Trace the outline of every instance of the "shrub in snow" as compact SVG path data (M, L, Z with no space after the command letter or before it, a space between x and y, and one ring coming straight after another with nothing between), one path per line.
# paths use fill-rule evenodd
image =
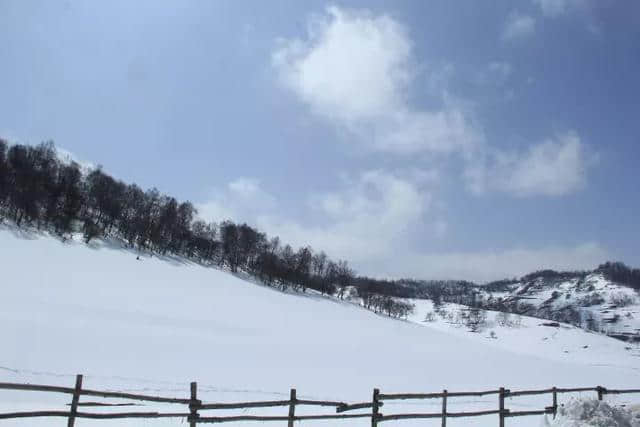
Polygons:
M570 402L559 409L557 418L550 423L546 423L547 426L554 427L640 427L640 420L634 417L631 411L621 408L611 406L605 402L596 400L576 400Z
M618 308L623 307L625 307L631 305L635 303L635 299L630 295L619 292L610 296L610 303L618 307Z
M583 297L577 300L577 304L582 307L586 307L603 304L605 301L604 297L598 293L597 292L593 292L593 293L586 295Z
M472 332L478 332L483 329L486 325L487 316L486 311L474 307L466 310L461 311L461 317L465 326Z
M433 322L436 320L436 316L435 312L431 311L429 312L427 312L425 316L424 322Z
M495 320L500 326L508 327L512 326L511 314L507 312L501 312L496 315Z

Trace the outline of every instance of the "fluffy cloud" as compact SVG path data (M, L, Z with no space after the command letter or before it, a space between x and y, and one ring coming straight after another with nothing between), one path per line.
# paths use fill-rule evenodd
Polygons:
M415 173L401 174L378 170L371 170L343 180L343 186L336 191L313 195L308 199L307 207L320 220L311 225L291 218L278 209L277 200L260 186L258 181L246 178L233 181L223 189L212 192L213 199L197 206L203 219L216 221L231 218L238 222L246 221L296 247L310 245L317 250L325 250L331 257L348 259L360 273L384 277L455 278L482 281L522 275L543 267L559 269L590 269L609 257L606 251L596 243L586 243L573 246L552 246L533 249L524 247L480 252L459 252L429 253L409 244L417 229L423 239L438 239L448 232L449 224L441 218L436 218L429 189L436 181L431 173ZM419 179L421 175L429 179Z
M303 101L318 116L348 131L371 149L391 152L410 153L421 151L449 152L473 145L481 136L461 111L453 107L444 106L436 111L425 111L413 108L408 101L409 86L418 71L412 53L412 44L405 28L387 15L375 16L368 13L349 11L336 7L329 7L325 15L317 17L310 23L306 39L281 40L280 46L273 54L272 61L281 78L282 83Z
M196 207L201 217L210 220L218 222L228 219L238 222L246 222L251 224L255 223L257 218L262 215L273 210L276 202L274 197L270 194L262 189L258 180L250 178L241 177L227 184L226 188L222 189L214 189L209 196L207 201L197 204Z
M384 269L389 276L410 276L427 278L454 279L463 279L477 281L486 281L495 280L507 277L518 277L536 270L542 267L559 270L573 270L592 269L604 260L609 258L608 252L596 243L586 243L573 246L560 246L535 249L521 248L498 251L445 253L439 254L407 254L393 260L399 263L388 262L371 268Z
M539 6L543 14L548 17L556 17L562 15L566 13L570 10L584 7L587 3L587 0L533 0L533 2Z
M503 40L515 40L525 38L531 35L535 32L535 20L530 16L521 14L517 12L514 12L508 16L502 35Z
M395 174L376 170L363 173L355 179L346 181L342 190L317 196L311 199L310 207L329 220L327 226L310 226L304 227L297 223L273 221L263 225L272 230L287 240L299 245L310 243L315 247L321 248L335 256L347 258L356 262L391 254L393 249L401 242L406 242L408 233L412 227L420 223L430 204L430 195L419 189L417 185Z
M474 192L497 191L516 196L559 196L575 191L584 185L588 160L579 137L571 131L516 152L503 152L493 149L486 143L481 129L472 121L469 108L440 89L452 71L452 66L422 74L431 89L439 87L437 99L430 99L433 109L417 108L409 102L409 92L419 68L407 30L390 16L330 7L326 12L311 19L305 36L300 39L283 39L272 55L272 64L283 86L307 107L312 114L348 134L350 141L357 141L369 150L404 155L423 153L458 153L467 166L465 175ZM374 169L344 180L340 189L333 192L309 196L308 205L313 223L293 219L275 209L253 212L253 224L295 246L310 245L335 257L349 259L360 271L384 276L455 277L483 280L525 273L541 267L574 268L591 267L604 258L604 252L598 245L589 243L573 247L515 248L487 252L430 254L413 246L416 234L430 240L447 235L450 224L436 212L438 203L431 200L439 174L415 170L401 173ZM514 12L507 20L503 33L505 42L523 38L535 33L536 21L530 16ZM507 61L493 61L478 73L481 82L504 86L512 76L512 67ZM233 188L228 187L222 197L224 207L235 206L231 196ZM262 190L254 192L264 197Z
M345 181L343 190L313 197L309 206L329 220L325 226L306 226L296 222L279 220L275 217L263 217L260 226L296 245L310 244L315 248L321 248L333 256L349 259L359 271L384 277L458 278L479 281L485 281L522 275L540 268L569 269L590 269L609 257L606 251L596 243L589 242L572 246L552 246L537 248L518 247L509 249L468 252L425 253L419 248L411 245L409 236L418 229L424 239L441 238L450 226L444 219L433 219L432 198L428 188L421 188L414 173L403 177L383 171L369 171L352 180ZM555 195L572 190L581 185L576 160L576 150L581 153L579 138L572 132L535 146L511 163L513 183L500 182L506 186L502 189L521 196L534 194ZM438 181L429 178L428 183L433 184ZM566 172L555 171L562 167ZM500 167L509 168L504 162Z
M485 66L476 71L474 80L477 84L485 86L489 85L498 86L504 85L512 74L513 68L509 62L503 61L491 61Z
M326 13L311 20L306 38L281 40L280 47L273 53L272 61L279 74L282 84L307 105L314 114L349 132L350 140L356 140L373 150L402 154L459 152L470 166L466 172L471 187L477 194L491 189L519 196L567 194L584 184L584 159L579 138L575 137L560 141L551 141L532 146L527 153L515 154L495 153L486 143L482 132L459 102L454 103L447 94L442 94L442 108L431 112L413 108L408 101L409 86L416 73L416 62L412 54L412 43L405 28L389 16L350 11L331 6ZM503 37L509 40L526 36L535 31L535 22L532 17L515 12L508 18ZM506 61L493 61L479 75L480 81L500 85L505 83L512 73L512 66Z
M487 190L499 190L519 197L534 196L561 196L577 191L585 185L587 170L595 158L587 153L577 133L570 131L529 147L527 151L519 153L496 152L489 160L473 162L467 172L470 187L474 193L481 193Z
M295 246L309 245L326 251L335 257L342 257L354 261L361 261L391 254L394 247L405 242L409 231L412 227L420 224L430 205L431 199L429 193L420 188L427 182L432 182L432 174L411 172L406 176L379 170L370 170L352 178L345 178L342 187L336 191L309 196L308 208L315 216L321 218L320 224L305 224L277 212L275 198L259 187L256 181L245 179L234 181L221 191L213 191L212 199L197 206L201 216L208 220L219 221L226 218L232 218L237 221L247 221ZM434 224L435 233L445 233L446 224Z

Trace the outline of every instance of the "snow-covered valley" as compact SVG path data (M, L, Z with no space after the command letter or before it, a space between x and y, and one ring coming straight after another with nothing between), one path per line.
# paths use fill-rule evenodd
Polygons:
M297 387L299 398L318 398L351 402L369 401L374 386L387 393L484 390L502 386L515 389L601 385L612 388L636 388L640 382L640 360L636 346L570 326L548 327L540 319L523 317L517 326L500 326L495 320L496 313L488 313L488 327L476 334L437 317L431 323L423 320L433 308L430 301L415 299L416 311L408 320L394 320L364 309L355 303L309 293L284 293L231 274L176 258L160 258L125 249L117 242L96 241L88 246L79 239L64 241L2 225L0 232L0 258L2 265L2 297L0 301L0 382L26 382L72 386L76 372L84 374L86 387L188 398L189 381L198 381L202 400L210 402L287 399L290 387ZM41 393L0 391L0 411L63 409L68 397ZM383 413L439 411L440 401L411 401L385 405ZM451 400L449 410L496 409L496 396ZM109 421L79 420L78 426L142 425L181 425L185 420ZM514 410L539 409L549 405L550 396L508 399L506 406ZM497 423L494 417L448 420L449 426L483 426ZM3 421L3 425L60 426L62 419ZM541 426L540 416L508 420L508 426ZM438 425L439 421L390 421L384 425L421 426ZM621 398L606 397L612 403L635 403L640 397L632 395ZM339 425L366 426L367 420L346 420ZM250 413L286 414L286 409L279 408ZM335 425L339 423L306 422L301 425Z

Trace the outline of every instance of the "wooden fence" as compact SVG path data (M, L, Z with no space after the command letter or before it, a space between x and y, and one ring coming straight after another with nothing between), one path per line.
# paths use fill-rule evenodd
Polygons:
M173 398L109 391L90 390L82 387L83 375L77 375L74 387L12 383L0 383L0 390L33 391L72 394L70 409L65 411L54 411L48 410L6 413L0 413L0 419L30 418L37 417L58 417L67 418L69 427L74 427L75 420L80 418L97 419L154 418L182 418L187 419L191 427L201 423L213 423L255 421L269 422L274 421L287 422L288 427L293 427L295 421L316 420L338 420L358 418L369 418L373 427L384 422L394 420L427 419L440 419L442 427L446 427L447 418L472 417L498 415L499 426L504 427L506 418L557 413L558 405L558 393L595 392L599 400L608 394L640 393L640 389L626 389L622 390L608 389L602 386L581 388L560 388L554 387L546 389L513 391L503 388L485 391L461 392L417 393L395 394L385 394L374 388L371 402L359 403L298 399L296 389L291 389L289 400L281 400L228 403L204 403L198 399L196 382L191 383L189 398ZM135 412L101 413L79 411L79 407L111 407L132 406L136 403L80 402L80 396L88 396L170 404L186 405L189 411L180 412ZM442 399L442 411L430 413L383 414L380 409L386 401L411 400L423 400L426 399ZM497 396L497 409L469 412L449 412L447 406L450 399L461 397ZM551 405L539 410L515 411L505 408L505 399L512 397L539 395L550 394L552 398ZM264 408L269 407L288 407L288 414L280 416L242 415L226 416L204 416L201 412L209 410L222 410ZM336 414L296 415L297 406L313 406L330 407L335 408ZM369 411L349 414L344 413L365 409Z

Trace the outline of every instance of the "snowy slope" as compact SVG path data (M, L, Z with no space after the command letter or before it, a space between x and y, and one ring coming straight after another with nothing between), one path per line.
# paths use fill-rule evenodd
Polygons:
M299 397L368 402L373 386L387 392L488 389L503 385L515 389L532 387L602 385L610 387L637 387L640 382L640 360L624 348L624 343L577 329L553 331L532 325L497 332L497 339L467 332L441 322L421 323L426 306L419 307L414 322L387 319L349 303L313 295L284 294L214 269L179 260L140 256L111 242L100 242L90 248L78 240L65 242L0 226L0 260L2 267L2 297L0 301L0 381L24 381L71 386L75 372L85 374L85 387L143 391L170 396L188 396L188 382L198 380L204 401L267 400L286 397L290 387L297 387ZM0 391L0 410L61 409L68 398L30 392L21 393ZM384 412L439 410L439 400L385 405ZM79 426L148 425L182 425L183 420L115 422L79 420ZM476 408L495 409L495 396L484 399L452 400L450 411ZM549 400L515 399L506 406L515 409L544 407ZM495 423L492 417L449 421L449 426L480 426ZM62 424L60 419L2 423L6 425L52 426ZM509 419L509 426L540 426L540 418ZM301 423L310 426L344 425L367 426L368 420L341 423ZM382 424L409 426L439 425L422 420ZM581 353L576 347L587 345L589 350ZM284 414L287 409L275 409L272 413Z
M593 272L583 277L578 277L566 280L548 280L541 278L531 281L518 281L508 286L509 290L505 292L495 292L486 294L498 298L502 298L505 302L515 301L532 306L532 310L538 315L544 317L573 317L570 322L581 325L583 328L595 330L630 341L640 341L640 299L636 291L630 288L610 281L597 272Z
M547 359L565 362L635 369L640 361L640 347L636 344L630 344L593 332L588 332L576 326L561 323L556 326L549 326L557 323L533 317L510 315L510 326L500 324L500 312L488 311L486 324L475 334L462 324L455 323L436 315L432 321L424 321L428 313L433 313L434 307L430 300L410 300L415 306L415 310L408 320L417 323L421 323L430 328L470 339L524 355L541 354ZM467 309L467 307L455 304L444 304L441 309L449 313Z

